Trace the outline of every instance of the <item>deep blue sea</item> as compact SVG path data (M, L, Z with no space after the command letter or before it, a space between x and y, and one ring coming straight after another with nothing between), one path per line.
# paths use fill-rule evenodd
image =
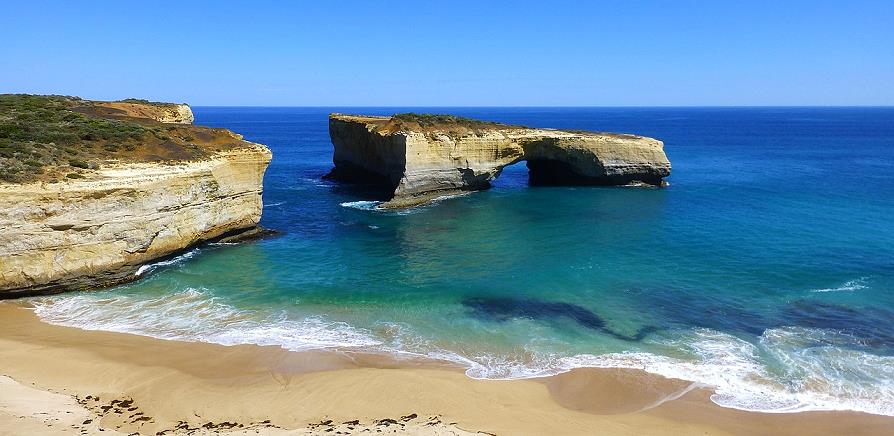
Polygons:
M635 368L715 386L714 402L727 407L775 412L836 409L894 415L894 108L195 108L196 123L229 128L271 148L274 158L265 178L263 226L281 231L281 236L247 244L207 246L150 267L142 280L109 290L36 299L38 314L51 323L185 340L278 345L291 350L326 348L445 359L466 367L470 378L515 378L542 376L587 366ZM673 167L668 189L528 187L525 163L508 168L489 191L444 200L429 206L399 212L374 210L374 197L360 189L320 180L332 165L327 116L331 111L382 115L408 111L445 113L528 126L636 133L661 139Z

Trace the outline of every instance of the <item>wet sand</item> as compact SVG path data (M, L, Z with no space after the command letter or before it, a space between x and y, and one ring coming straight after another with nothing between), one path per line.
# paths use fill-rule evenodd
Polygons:
M603 434L710 435L894 434L894 418L849 412L812 412L789 414L763 414L722 408L709 401L710 391L684 381L668 379L634 370L582 369L543 379L500 381L470 379L453 365L342 352L288 352L277 347L229 346L161 340L133 335L82 330L45 324L20 303L0 302L0 377L0 417L0 434L33 434L40 428L47 434L196 434L226 432L237 434L354 434L365 433L547 435Z

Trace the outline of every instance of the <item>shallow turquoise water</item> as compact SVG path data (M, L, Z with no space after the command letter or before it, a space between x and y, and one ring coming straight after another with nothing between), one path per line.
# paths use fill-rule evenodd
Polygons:
M290 349L337 348L429 356L465 364L471 377L510 378L552 374L581 366L633 367L716 386L715 403L731 407L769 411L847 409L894 415L894 172L894 108L818 108L574 109L513 108L421 109L531 126L629 132L662 138L674 168L668 190L528 187L524 163L507 169L492 189L405 212L377 212L371 192L319 180L332 166L326 119L328 111L393 114L403 109L246 108L195 108L197 123L226 127L271 147L275 156L265 180L264 225L284 232L281 236L251 244L206 246L173 260L149 266L143 280L110 290L37 299L38 313L52 323L209 342L275 344Z

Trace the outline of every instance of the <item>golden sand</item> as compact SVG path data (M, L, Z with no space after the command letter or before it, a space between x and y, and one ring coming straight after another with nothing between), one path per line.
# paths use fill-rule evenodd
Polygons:
M228 432L235 434L359 434L363 433L545 435L713 435L894 434L894 418L849 412L811 412L791 414L752 413L722 408L709 401L710 391L683 381L668 379L633 370L580 369L549 378L505 381L472 380L453 366L342 352L289 352L276 347L220 345L171 341L117 333L90 331L44 324L28 308L12 303L0 303L0 376L0 423L0 435L15 434L198 434Z

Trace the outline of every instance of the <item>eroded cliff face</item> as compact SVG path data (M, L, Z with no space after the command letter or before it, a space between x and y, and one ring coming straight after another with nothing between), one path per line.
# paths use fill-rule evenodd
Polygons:
M262 210L262 179L272 154L265 146L245 141L242 136L227 130L192 125L193 116L189 106L132 99L115 102L97 102L74 97L0 94L0 213L0 298L61 292L68 290L94 289L134 279L140 265L173 255L203 241L257 233Z
M586 185L637 185L664 186L663 178L670 174L671 165L664 152L662 142L652 138L632 135L535 129L463 120L447 117L445 121L422 119L400 119L332 114L330 118L330 134L335 150L333 159L335 167L329 176L335 179L351 181L372 181L387 185L393 192L393 198L380 207L407 207L425 203L439 196L465 191L487 189L505 166L524 160L528 162L532 183Z
M221 152L208 159L193 162L116 164L104 167L83 178L54 183L0 184L0 297L12 297L101 287L133 279L140 265L177 252L196 243L256 227L262 212L262 178L271 157L270 151L262 145L254 144L245 147Z
M108 112L104 115L116 115L121 117L152 120L163 123L182 124L193 124L194 120L194 116L190 107L186 104L164 103L149 103L151 102L140 103L125 101L116 101L114 102L91 102L90 106L95 109L100 110L104 109Z

